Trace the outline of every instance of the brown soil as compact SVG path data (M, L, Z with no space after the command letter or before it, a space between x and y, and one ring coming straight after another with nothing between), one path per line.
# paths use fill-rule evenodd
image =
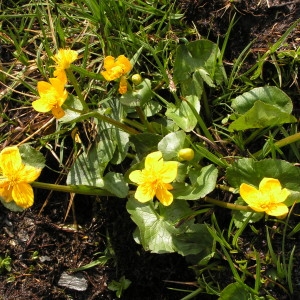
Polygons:
M74 214L67 213L71 195L37 190L35 197L35 206L21 213L12 213L1 206L0 211L0 232L1 236L0 255L3 259L7 254L12 260L11 272L4 271L0 276L0 299L6 300L41 299L72 299L76 300L109 299L117 299L115 293L107 289L108 282L120 279L122 275L133 282L121 299L139 300L148 299L181 299L185 294L167 288L193 289L187 285L179 285L166 281L191 282L195 281L194 273L188 269L188 265L182 257L176 254L158 255L147 253L133 241L132 234L134 227L125 208L125 200L89 197L76 195L74 199ZM235 14L238 21L231 33L224 59L230 65L250 42L255 41L251 47L253 55L247 59L248 68L257 57L267 51L270 44L274 43L300 15L300 1L263 0L251 1L213 1L181 0L179 4L185 11L185 21L189 24L194 23L200 35L215 41L223 41L231 17ZM104 266L100 264L80 272L89 284L85 291L77 291L57 284L63 272L86 265L100 257L107 248L111 249L111 258ZM284 47L294 49L299 46L299 38L300 28L298 27L288 38ZM8 141L15 140L19 122L14 122L8 127L1 127L1 134L8 134ZM46 168L41 177L41 181L55 182L58 174ZM46 164L56 171L60 169L48 154ZM1 56L9 58L9 49L5 49ZM216 299L216 297L202 296L198 299ZM8 113L14 119L16 114L8 109ZM67 225L77 224L74 229Z

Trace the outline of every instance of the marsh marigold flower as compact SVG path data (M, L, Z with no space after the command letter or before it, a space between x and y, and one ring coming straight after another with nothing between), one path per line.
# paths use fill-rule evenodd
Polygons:
M55 67L54 76L58 78L63 82L66 84L67 82L67 78L65 70L69 68L71 64L72 63L77 59L78 55L79 54L75 51L70 49L59 49L58 53L53 56L52 58L55 62L56 63Z
M162 158L162 153L159 151L148 154L145 160L145 168L142 170L136 170L130 173L129 178L130 180L138 185L137 189L135 193L135 198L142 203L152 200L155 195L161 203L166 206L170 205L173 201L173 195L168 191L173 189L173 187L170 183L175 180L177 175L178 163L179 162L171 161L164 162Z
M34 199L34 195L33 190L30 183L36 180L40 174L41 170L32 166L23 163L21 157L18 147L12 146L3 149L0 153L0 195L4 201L8 202L13 201L19 206L23 208L27 208L32 206Z
M40 98L32 102L32 105L35 110L39 112L45 112L52 111L54 117L58 119L64 116L65 114L64 110L61 107L67 98L68 94L65 88L65 83L58 78L49 78L50 83L43 81L38 82L37 87Z
M240 189L240 194L243 199L254 211L259 212L264 212L271 216L275 216L279 217L288 214L288 207L283 203L286 199L290 193L286 188L282 189L281 185L278 179L270 178L263 178L259 185L259 189L245 183L241 184Z
M115 80L120 78L120 82L119 91L121 94L125 94L127 91L127 81L125 75L127 73L131 70L132 66L128 58L127 59L124 55L120 55L115 59L114 57L110 56L105 57L104 62L104 69L106 70L101 72L102 76L108 81L110 81Z

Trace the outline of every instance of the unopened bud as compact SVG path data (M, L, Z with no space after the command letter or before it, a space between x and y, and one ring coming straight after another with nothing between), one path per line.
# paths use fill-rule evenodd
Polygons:
M178 156L179 160L184 161L184 160L189 161L191 161L194 157L194 150L190 148L184 148L180 150L179 149Z
M141 75L139 74L136 74L132 75L131 79L134 84L137 85L141 83L142 81L143 80Z

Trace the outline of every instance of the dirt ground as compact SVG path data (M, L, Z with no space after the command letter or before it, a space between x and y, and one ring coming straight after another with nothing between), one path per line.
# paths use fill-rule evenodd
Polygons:
M168 288L193 289L194 275L182 256L176 254L158 255L147 253L133 241L132 234L134 227L125 208L125 200L99 198L77 195L73 199L74 205L67 214L70 199L70 195L42 190L36 190L35 203L33 207L21 213L12 213L1 206L0 211L0 256L9 255L12 259L11 272L4 271L0 276L0 300L47 299L68 299L81 300L103 299L108 300L117 299L116 295L106 287L110 281L120 279L123 275L133 283L120 299L140 300L181 299L185 294ZM248 66L285 32L294 21L300 18L300 1L259 0L255 1L212 1L182 0L178 2L185 12L185 22L196 27L200 35L215 41L223 39L231 18L235 13L237 22L230 36L224 59L228 66L232 63L249 43L255 40L251 47L252 55L247 61ZM100 264L88 269L77 272L84 278L87 288L82 292L58 284L62 273L85 265L102 256L105 249L111 249L110 254L111 258L104 266ZM300 28L298 27L287 39L285 47L292 49L299 47ZM45 168L39 180L54 183L57 179L57 173ZM16 127L1 127L0 132L11 132L11 142L16 140ZM49 154L46 164L57 171L59 167ZM201 296L202 300L217 299L209 296ZM182 285L167 281L187 283ZM6 53L8 59L11 57ZM39 122L48 121L44 119Z

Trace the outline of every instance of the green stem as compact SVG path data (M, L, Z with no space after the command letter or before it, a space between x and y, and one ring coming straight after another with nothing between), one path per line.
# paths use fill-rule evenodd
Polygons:
M36 188L44 189L61 192L72 193L88 195L109 196L114 196L114 195L105 190L96 187L80 186L60 185L47 183L39 182L32 182L31 185Z
M217 188L221 190L233 193L237 190L235 188L219 184L217 184L216 187Z
M292 143L294 143L298 141L300 141L300 133L297 133L282 139L274 143L274 146L280 148L281 148ZM259 150L259 151L253 154L253 155L255 158L259 157L262 153L263 150ZM269 153L270 149L269 151L265 154Z
M186 99L182 100L186 102L192 111L197 120L198 123L206 138L210 140L210 141L214 141L214 140L207 127L206 126L205 122L203 120L200 115L191 103Z
M93 115L94 113L94 117L98 118L98 119L111 124L117 127L130 134L134 135L139 133L138 131L133 128L130 127L120 122L108 117L97 112L92 112Z
M126 125L120 122L106 116L96 111L92 111L80 116L72 121L76 122L89 118L93 118L93 117L113 125L118 128L132 135L139 134L139 132L133 128Z
M73 70L67 69L66 71L68 79L69 79L74 88L79 100L80 100L81 104L83 108L83 111L87 112L89 110L87 105L83 97L82 93L80 89L77 81L72 71Z
M231 203L229 203L214 199L206 196L206 197L203 198L204 201L209 203L214 204L218 206L233 210L246 211L253 212L253 210L248 206L239 205Z
M201 98L201 102L203 103L205 114L205 116L210 122L212 118L211 117L211 113L208 102L206 91L204 87L203 88L202 96Z
M145 129L144 125L143 125L140 123L134 120L131 120L127 118L123 118L122 121L127 124L132 125L130 126L134 127L140 131L142 131L142 133Z
M143 111L140 106L136 106L135 108L138 115L142 123L147 127L148 131L153 133L154 132L155 132L152 127L150 123L148 121Z

